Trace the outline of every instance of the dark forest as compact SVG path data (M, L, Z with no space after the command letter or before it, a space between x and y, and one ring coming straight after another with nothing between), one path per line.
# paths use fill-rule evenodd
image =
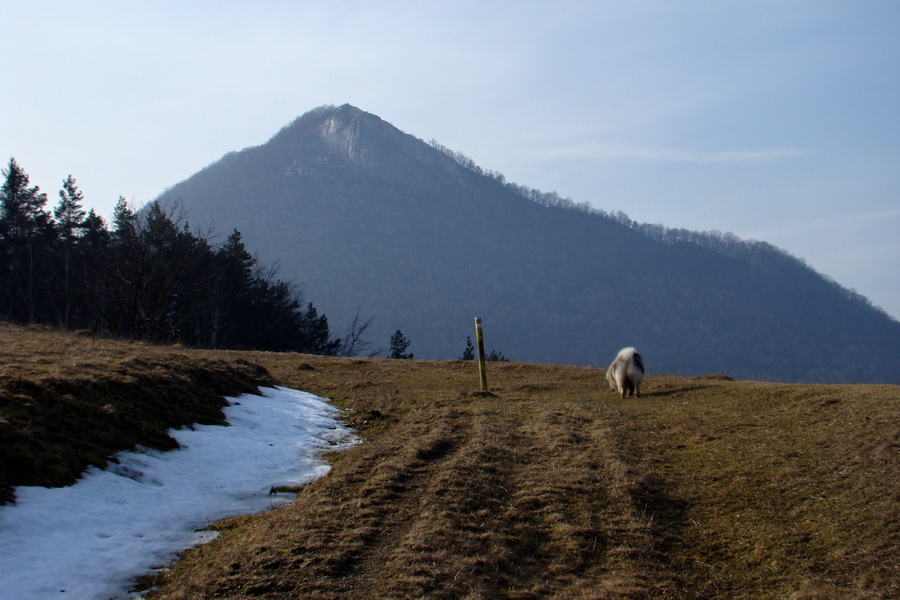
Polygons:
M276 278L276 268L263 266L246 249L239 231L235 230L219 245L212 244L209 237L190 230L189 224L154 202L137 212L121 197L109 226L93 209L85 211L83 195L71 175L64 180L53 212L48 211L48 195L30 184L30 177L13 158L3 171L4 181L0 196L0 318L15 323L44 324L68 330L85 330L113 337L159 343L178 343L195 347L287 351L334 355L341 349L341 340L331 336L327 319L290 283Z

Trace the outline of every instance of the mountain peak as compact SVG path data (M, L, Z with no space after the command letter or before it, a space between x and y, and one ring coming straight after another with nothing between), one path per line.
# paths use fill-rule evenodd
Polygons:
M401 133L377 117L348 104L344 104L330 113L322 122L317 129L317 133L321 140L333 150L355 163L368 167L374 167L376 162L377 139L385 136L396 137L395 133Z
M457 163L421 140L400 130L379 117L347 103L340 106L324 105L303 114L273 137L270 143L276 147L278 155L291 157L294 163L287 167L297 173L322 173L329 168L323 165L351 165L373 175L389 179L404 179L412 176L410 170L417 171L419 178L428 172L448 173L461 170Z

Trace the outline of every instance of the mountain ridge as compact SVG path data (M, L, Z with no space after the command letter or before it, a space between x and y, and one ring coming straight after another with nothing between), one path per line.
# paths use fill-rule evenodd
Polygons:
M754 261L707 248L689 235L662 228L654 232L598 211L577 210L578 205L507 182L453 152L429 144L354 106L322 107L301 115L263 144L229 154L162 194L161 202L180 202L192 226L201 225L226 236L235 227L264 262L279 262L282 276L297 282L326 315L338 335L355 314L374 318L371 334L377 347L396 329L404 331L417 358L455 358L461 354L475 315L484 318L487 345L518 361L605 365L620 347L634 344L647 356L649 370L677 374L724 372L737 377L793 381L897 381L900 364L900 324L871 306L848 297L848 292L782 251L758 248ZM717 241L708 236L707 243L738 244L727 236Z

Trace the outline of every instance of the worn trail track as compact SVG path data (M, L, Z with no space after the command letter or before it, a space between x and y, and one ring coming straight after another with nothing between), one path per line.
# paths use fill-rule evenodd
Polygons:
M233 534L245 539L230 545L227 529L217 551L236 555L216 557L214 565L229 564L229 573L198 573L163 597L434 598L496 598L581 597L587 592L642 598L650 586L646 576L654 571L653 553L643 488L618 455L615 441L595 403L573 406L536 405L488 397L429 413L427 418L397 425L389 438L380 438L346 453L330 476L304 489L293 505L257 519ZM247 579L247 569L257 575Z

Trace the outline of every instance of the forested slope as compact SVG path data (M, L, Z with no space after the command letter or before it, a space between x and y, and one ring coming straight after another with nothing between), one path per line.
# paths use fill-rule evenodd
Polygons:
M237 226L249 247L265 261L279 261L281 274L299 283L336 325L347 323L357 314L374 319L370 333L381 347L398 328L413 342L411 349L420 358L460 357L476 316L484 319L488 344L514 360L604 366L621 346L634 345L652 357L648 368L658 373L724 372L739 377L773 380L839 382L897 382L900 371L900 324L866 301L777 249L727 236L645 226L505 181L502 175L484 171L463 156L404 133L375 116L346 105L318 109L300 117L265 144L229 154L166 192L161 200L182 208L192 225L217 229L222 236Z

